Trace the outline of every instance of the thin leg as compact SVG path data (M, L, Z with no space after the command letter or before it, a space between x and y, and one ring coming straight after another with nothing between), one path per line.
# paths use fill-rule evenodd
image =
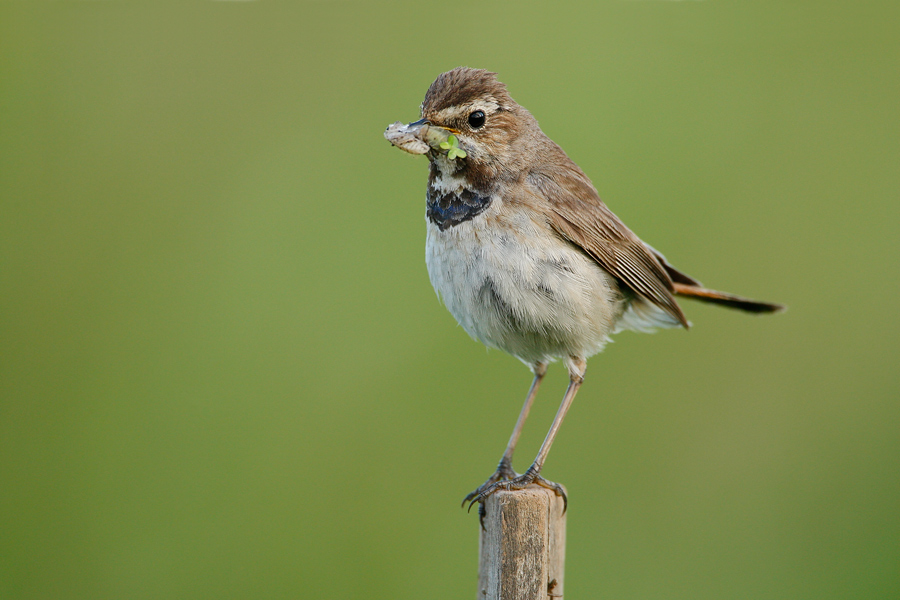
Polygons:
M534 400L536 396L539 386L546 372L547 365L539 362L534 368L535 375L522 409L520 413L510 438L506 449L500 462L501 467L505 466L511 470L513 454Z
M524 474L508 480L495 482L489 485L479 493L471 498L470 507L476 502L480 502L499 489L513 490L526 488L529 484L534 483L553 490L564 498L564 507L567 502L565 491L561 485L546 480L540 477L540 472L549 452L550 448L582 382L585 364L583 360L573 358L569 361L570 381L569 385L548 433L533 463Z
M533 463L528 470L537 475L542 468L554 440L564 418L582 382L580 381L570 381L567 391L555 417L550 429Z
M480 494L490 486L498 481L512 479L519 475L512 469L512 460L515 449L541 382L546 373L547 367L546 363L537 363L532 367L534 378L504 453L494 474L481 486L467 495L463 501L464 505Z

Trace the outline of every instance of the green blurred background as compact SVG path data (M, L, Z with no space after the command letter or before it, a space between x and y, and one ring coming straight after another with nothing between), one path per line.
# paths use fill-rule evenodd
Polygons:
M0 20L0 599L476 598L478 523L458 502L494 469L531 379L523 364L469 340L434 296L423 265L426 160L393 150L381 136L388 122L415 119L424 92L437 74L460 64L495 69L517 99L589 174L612 209L637 233L706 285L791 305L787 314L761 319L685 302L693 330L624 335L589 364L588 377L544 471L570 489L567 596L623 599L900 598L900 313L894 305L900 291L900 3L699 1L627 1L550 4L193 2L189 4L104 2L2 3ZM567 382L561 366L549 375L521 443L516 466L524 470L541 442Z

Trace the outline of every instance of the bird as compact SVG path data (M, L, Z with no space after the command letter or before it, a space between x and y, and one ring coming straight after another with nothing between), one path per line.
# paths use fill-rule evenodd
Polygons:
M534 484L545 487L568 501L564 487L540 475L563 420L584 380L587 359L601 351L615 333L625 330L648 332L661 328L691 327L677 299L688 298L757 314L781 312L785 307L703 287L699 281L673 267L660 252L641 240L606 206L589 178L561 148L543 133L534 115L514 101L495 72L460 66L439 75L426 91L417 122L391 124L383 134L393 145L412 154L426 155L429 161L426 201L426 264L431 284L450 313L473 339L514 356L527 365L534 377L508 443L493 475L463 499L463 505L481 503L498 490L518 490ZM551 426L531 466L521 475L512 469L513 453L549 363L563 361L570 381Z

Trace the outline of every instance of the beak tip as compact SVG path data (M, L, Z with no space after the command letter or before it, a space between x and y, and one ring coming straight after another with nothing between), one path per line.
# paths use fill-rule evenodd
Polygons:
M411 154L425 154L432 150L439 150L442 142L446 142L451 134L451 130L443 127L433 125L425 118L405 125L400 120L388 126L384 133L384 137L392 144Z
M383 134L386 140L400 149L412 154L426 154L430 149L429 145L418 136L422 127L411 127L402 123L398 121L387 127Z

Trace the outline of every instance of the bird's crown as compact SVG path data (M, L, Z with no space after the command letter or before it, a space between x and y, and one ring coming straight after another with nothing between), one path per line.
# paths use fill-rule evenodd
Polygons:
M508 108L515 104L509 94L505 85L497 79L496 73L481 69L475 69L461 66L439 75L431 85L426 93L422 106L423 115L428 114L436 114L449 108L464 106L478 100L487 101Z

